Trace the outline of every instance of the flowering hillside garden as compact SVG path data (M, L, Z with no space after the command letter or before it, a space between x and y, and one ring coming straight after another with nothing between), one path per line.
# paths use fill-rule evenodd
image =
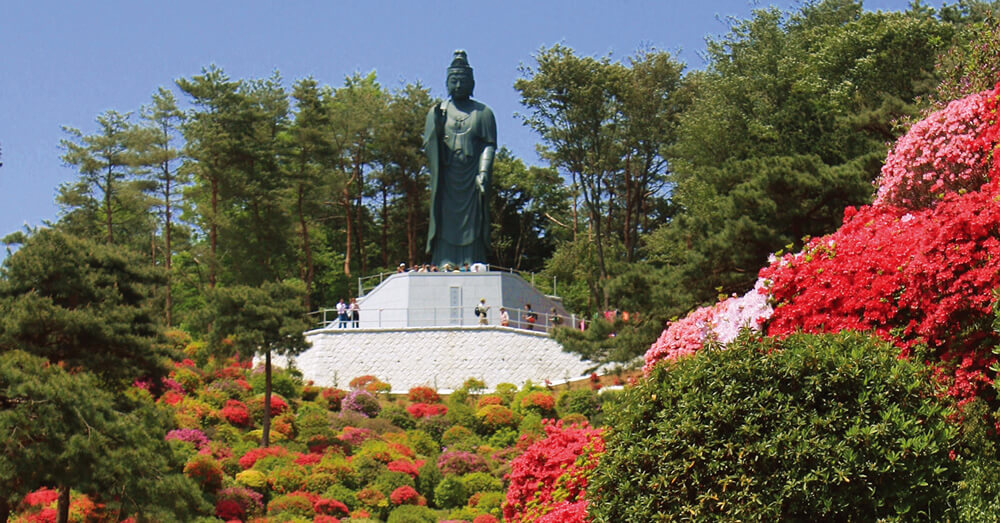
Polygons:
M693 353L709 341L725 345L734 339L734 325L781 337L800 331L810 333L833 333L848 329L870 332L895 344L905 358L917 346L926 346L949 370L940 374L954 397L967 400L983 392L993 379L989 367L995 360L991 351L995 338L991 325L995 291L1000 284L1000 159L993 155L1000 135L1000 122L996 119L1000 87L952 102L916 124L892 148L882 170L873 204L845 210L843 225L833 233L809 241L801 252L781 255L760 271L757 286L746 295L696 310L681 320L671 323L645 355L647 373L658 362Z
M556 513L557 522L559 511L574 510L583 515L586 475L593 469L601 449L600 431L587 423L600 420L601 404L610 395L598 395L599 386L586 381L573 390L557 391L535 385L498 384L486 395L483 383L471 378L464 388L444 399L431 387L415 387L404 397L388 396L389 385L370 375L351 379L347 390L311 386L291 371L276 369L271 404L271 447L259 447L262 433L264 369L232 358L220 361L207 354L205 344L186 339L184 351L190 358L175 363L158 397L151 396L152 383L137 381L131 389L169 415L176 427L163 436L185 476L194 483L211 507L203 521L447 521L473 523L495 523L504 518L529 521L535 518L515 515ZM56 522L57 491L47 487L28 493L16 508L13 521ZM71 492L70 521L118 521L107 499ZM531 478L546 481L538 490ZM589 460L575 465L580 455L590 456ZM187 338L176 330L174 338Z

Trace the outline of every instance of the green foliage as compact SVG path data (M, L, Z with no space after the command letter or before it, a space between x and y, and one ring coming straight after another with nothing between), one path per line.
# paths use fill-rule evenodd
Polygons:
M898 350L881 341L854 333L818 336L796 335L782 341L744 336L724 350L706 350L659 368L637 386L626 391L623 400L611 414L604 453L588 490L589 511L595 521L648 520L658 513L692 518L873 520L882 518L946 519L959 471L958 463L948 457L957 442L957 427L948 421L949 410L939 403L929 370L921 363L897 359Z
M491 225L492 259L498 266L527 271L539 271L555 248L555 241L557 237L566 235L566 230L556 224L569 222L569 194L557 172L553 169L526 166L505 147L501 147L495 158L492 177Z
M278 394L287 399L293 399L300 398L303 385L300 377L290 372L286 369L279 368L273 370L271 375L272 387L272 392ZM251 392L254 394L261 394L265 392L266 381L266 377L265 373L251 373L248 381L252 388Z
M61 140L61 145L66 152L62 158L65 163L78 169L81 177L74 183L62 184L59 188L57 200L64 212L59 225L72 234L91 240L137 248L144 246L157 227L149 211L153 203L148 194L153 186L139 175L143 161L144 135L141 129L129 121L132 115L110 110L95 118L99 128L97 134L85 135L77 129L63 128L70 138Z
M672 195L679 211L673 220L648 240L650 258L673 274L666 281L685 301L673 301L676 308L715 300L717 293L742 293L749 289L769 254L790 245L801 245L803 236L822 234L839 226L844 206L868 203L888 143L897 136L894 121L917 112L916 98L931 91L930 77L935 58L951 38L953 27L917 9L907 12L863 12L860 1L828 0L803 4L798 10L785 14L774 8L756 10L750 19L735 21L729 33L708 43L709 68L685 78L694 100L680 120L677 143L670 154L676 186Z
M416 428L416 421L406 411L402 405L394 404L384 406L378 413L377 417L388 421L398 428L405 430L410 430Z
M666 149L675 139L676 118L684 104L678 95L682 66L667 53L650 49L638 52L626 62L614 62L607 56L599 58L577 56L571 48L558 44L550 48L542 48L534 56L536 66L520 66L521 77L514 84L527 111L520 117L541 136L540 153L562 174L571 180L574 204L578 195L593 250L584 271L590 271L586 278L592 304L608 309L608 296L604 285L612 271L612 265L619 259L632 260L637 251L639 231L650 230L667 218L655 212L664 194L667 170ZM577 240L578 218L574 213L573 238Z
M465 487L466 492L473 494L482 492L497 491L503 490L503 484L501 480L486 472L475 472L463 475L460 479Z
M443 433L441 440L442 445L451 450L457 450L474 451L482 443L479 437L470 429L461 425L455 425Z
M956 494L957 515L959 521L975 522L988 520L1000 511L1000 457L995 440L995 427L991 426L993 417L989 415L989 406L979 398L962 406L963 421L960 425L963 451L957 458L962 470L962 479Z
M600 410L601 406L597 391L589 389L575 389L562 392L558 397L556 403L560 417L564 417L569 414L574 413L581 414L589 419L595 416Z
M444 477L433 490L433 498L436 505L441 508L451 508L460 507L466 504L470 494L459 476L448 475Z
M74 237L54 229L42 229L33 234L20 249L4 261L0 283L0 351L20 349L67 366L91 371L101 378L103 387L120 391L142 376L157 379L166 375L166 359L174 353L160 342L160 330L147 307L151 286L162 282L161 275L126 251Z
M511 427L504 427L495 431L489 438L487 442L488 445L494 448L505 448L513 446L518 440L520 435L517 430Z
M408 474L400 472L386 470L380 473L372 484L373 487L381 492L387 497L397 488L405 486L415 487L415 483L412 477Z
M444 417L453 425L462 425L468 427L475 426L476 415L474 410L466 403L457 401L450 396L447 404L448 410Z
M164 439L168 425L167 415L153 405L148 395L114 396L100 388L96 379L87 372L70 374L38 357L17 350L0 353L0 432L19 436L0 440L0 509L5 503L14 503L24 494L43 485L67 486L84 493L118 492L123 494L115 505L125 514L146 514L155 519L171 521L207 512L208 506L195 484L180 474L181 463Z
M301 302L303 283L298 280L287 280L280 282L265 282L257 287L243 286L219 287L212 290L210 297L214 324L210 337L211 342L216 345L230 343L245 357L271 352L294 355L310 347L302 334L311 326L303 313ZM296 390L296 398L300 395Z
M416 488L419 494L424 497L431 503L435 503L435 494L437 486L443 479L443 475L436 465L436 459L428 459L418 470L417 484Z
M320 407L310 403L304 403L297 411L295 424L298 429L298 439L304 441L308 441L315 436L320 435L332 437L334 432L331 429L327 411Z
M934 94L934 102L941 105L992 88L997 81L1000 69L1000 26L996 17L995 4L992 8L992 13L984 3L970 2L965 4L975 11L981 10L988 12L958 14L959 20L972 18L971 22L961 27L956 36L952 47L940 55L935 66L935 72L942 78Z
M343 503L352 511L359 507L358 501L353 490L342 484L335 484L323 492L322 497L329 499L334 499Z
M441 447L430 435L423 431L418 429L406 430L407 442L417 455L431 457L437 456L440 452Z
M414 505L402 505L395 508L388 516L387 523L436 523L440 520L434 510L427 507Z
M541 416L536 413L529 413L523 417L518 427L519 434L532 434L538 436L544 435L544 429Z
M512 402L519 389L516 385L509 383L500 383L496 385L494 392L502 398L505 405L510 405Z

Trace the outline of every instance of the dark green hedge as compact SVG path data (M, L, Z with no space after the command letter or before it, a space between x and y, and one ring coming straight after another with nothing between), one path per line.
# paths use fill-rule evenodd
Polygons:
M660 519L873 521L880 518L937 519L947 515L959 475L957 463L949 455L957 440L957 428L946 420L948 411L939 401L927 368L921 364L897 359L898 350L880 341L854 332L835 335L797 335L781 341L743 336L725 350L711 349L660 367L638 386L630 389L610 416L606 450L588 492L593 521L651 521Z

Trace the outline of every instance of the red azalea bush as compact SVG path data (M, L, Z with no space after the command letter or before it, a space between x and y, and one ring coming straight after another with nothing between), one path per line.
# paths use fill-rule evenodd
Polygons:
M573 502L565 501L555 504L550 512L537 519L537 523L584 523L590 521L587 514L587 502L583 500Z
M440 397L438 394L433 388L424 386L412 387L408 392L407 398L410 402L417 403L424 403L431 404L440 402Z
M357 428L348 426L343 429L337 437L337 439L355 448L359 447L363 442L373 438L377 438L377 435L372 430L363 428Z
M389 497L393 505L412 504L418 504L420 496L416 490L412 487L404 485L393 490Z
M223 417L230 423L237 426L242 427L249 425L250 421L250 414L245 404L240 401L231 399L226 401L225 405L220 411Z
M45 487L43 487L26 495L23 499L23 503L29 506L43 506L48 505L57 501L60 493L56 490Z
M586 424L565 426L561 421L553 422L546 420L544 427L546 437L528 447L524 453L511 462L511 472L506 476L510 483L503 507L503 513L505 521L518 522L535 521L556 509L562 503L574 504L583 501L590 472L596 467L597 461L604 448L601 430L590 427Z
M415 418L424 418L434 416L438 416L446 414L448 409L445 405L441 404L414 403L405 407L408 414Z
M517 414L510 409L502 405L488 405L476 411L475 416L477 420L487 432L491 433L505 427L516 428L520 420Z
M313 510L318 515L325 515L329 516L340 515L346 516L349 512L348 507L343 503L335 499L323 498L322 497L315 500L313 504Z
M185 475L195 481L201 488L207 492L215 492L222 486L224 474L221 464L210 455L202 454L197 454L185 465L184 470Z
M315 465L321 461L323 456L321 454L311 453L305 454L299 454L293 462L298 465L303 466Z
M283 398L275 394L272 394L270 402L270 415L273 417L280 415L288 409L288 405ZM260 412L263 412L264 402L263 396L260 396L257 400Z
M775 309L767 312L765 333L781 337L797 331L816 333L853 329L871 332L900 346L903 356L922 343L953 370L942 374L952 395L965 400L983 392L992 381L989 367L995 359L990 350L996 342L991 326L994 289L1000 286L1000 155L992 154L1000 138L1000 120L996 119L1000 87L954 102L915 125L896 143L883 168L874 205L845 209L843 226L832 234L811 240L800 253L785 255L760 271L760 287L747 296L770 299ZM646 355L647 372L656 362L696 351L715 334L719 305L698 310L668 327Z
M242 521L245 517L244 509L236 501L228 499L220 499L216 501L215 515L219 518L225 521L230 521L237 520Z
M250 469L260 459L270 456L284 456L288 454L287 450L282 447L267 447L265 448L253 448L247 451L238 461L240 467L244 470Z
M551 393L540 391L534 391L529 393L521 399L520 404L521 408L525 410L533 410L543 414L549 414L554 412L555 403L555 399Z
M395 460L387 463L387 469L391 471L404 473L409 475L415 479L418 475L418 468L415 464L402 460Z
M494 394L489 394L481 397L477 402L477 409L485 407L491 405L501 405L505 402L501 396Z
M219 491L217 495L217 500L215 514L226 521L237 520L243 520L262 511L264 507L262 494L243 487L231 487Z
M902 346L904 356L915 343L924 343L936 350L943 361L970 359L979 363L979 368L955 378L975 377L977 384L985 384L985 370L993 361L989 336L993 294L1000 282L1000 191L994 181L977 192L947 195L933 208L910 212L874 206L846 210L843 227L831 235L813 240L802 253L786 256L760 273L772 281L770 292L778 304L768 326L767 334L782 336L796 332L837 332L847 329L871 331ZM982 386L959 387L966 398L977 393Z
M329 410L340 411L342 401L346 396L348 392L334 388L324 388L320 394L323 398L327 400Z

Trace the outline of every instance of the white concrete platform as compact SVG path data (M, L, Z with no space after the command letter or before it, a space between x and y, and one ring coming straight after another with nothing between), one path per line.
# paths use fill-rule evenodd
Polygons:
M503 382L521 386L527 380L542 384L545 380L555 383L587 375L598 366L562 350L561 345L543 332L496 326L444 326L440 327L317 329L306 334L313 347L293 359L295 367L302 371L305 378L319 385L346 388L352 378L370 374L391 385L393 393L404 393L414 386L427 386L444 391L456 389L467 379L473 377L485 381L488 390ZM275 365L286 366L288 361L277 356Z

